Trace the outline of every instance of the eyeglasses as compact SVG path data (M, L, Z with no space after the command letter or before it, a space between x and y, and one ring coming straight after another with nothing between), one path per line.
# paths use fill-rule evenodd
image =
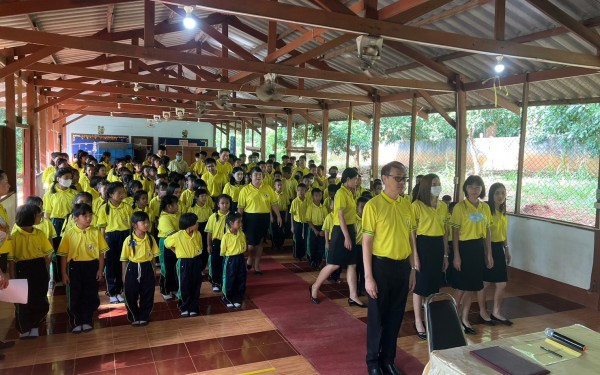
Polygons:
M387 175L385 176L391 177L397 182L406 182L408 179L408 177L404 176L397 176L391 175Z

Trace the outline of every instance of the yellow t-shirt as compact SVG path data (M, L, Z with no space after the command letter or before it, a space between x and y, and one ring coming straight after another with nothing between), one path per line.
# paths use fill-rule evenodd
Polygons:
M505 242L507 238L507 223L508 225L507 215L503 214L497 210L492 217L492 223L490 227L491 237L491 242Z
M309 203L308 198L305 197L303 201L300 197L297 197L292 201L289 212L293 215L293 221L300 223L307 223L306 216L307 207Z
M289 196L287 194L285 190L284 190L280 193L275 192L277 199L277 201L280 212L283 212L288 210L290 202Z
M263 176L262 184L265 184L271 187L275 186L274 185L274 178L272 174L268 173L264 173Z
M206 233L211 233L212 240L221 240L227 231L226 220L227 214L223 214L219 211L210 216L207 223L205 230Z
M243 254L246 250L246 239L245 234L240 229L237 234L229 232L224 235L221 244L220 255L228 257Z
M412 250L410 246L410 233L413 226L411 209L407 202L403 197L399 197L395 200L392 199L383 192L366 203L363 211L362 224L362 230L363 236L368 235L373 236L373 245L372 249L373 255L388 258L395 260L402 260L408 258L411 254Z
M356 216L357 208L356 201L352 192L343 185L342 185L336 194L334 200L334 220L333 224L336 226L340 226L339 211L342 210L343 212L343 216L347 225L352 225L356 223Z
M41 230L46 236L49 240L53 240L52 239L57 237L57 234L55 229L51 221L43 217L39 225L34 225L34 228ZM13 229L13 233L15 227L16 229L16 225Z
M72 203L77 193L75 190L71 189L62 190L57 187L55 188L56 192L55 193L47 192L43 198L43 202L44 212L49 214L51 219L56 218L64 219L71 213L72 209Z
M324 205L320 204L317 206L313 201L307 204L305 215L306 223L310 222L315 226L322 226L326 216L328 215L328 212Z
M297 173L295 172L301 171L303 176L304 176L310 173L310 171L309 169L305 167L304 168L297 166L299 167L295 167L292 172L292 175L294 175Z
M239 195L241 191L244 187L243 185L232 185L228 182L229 183L226 183L223 190L223 194L225 194L229 195L232 199L232 201L237 203L239 200Z
M217 159L216 162L216 167L217 171L223 174L228 177L231 175L233 168L232 164L228 163L230 162L221 163L221 161Z
M116 170L114 169L110 169L107 174L107 181L110 182L120 182L121 180L120 176L118 175Z
M152 198L149 203L148 206L150 211L153 214L154 218L159 217L160 213L160 206L161 200L159 196L155 196L157 197Z
M79 179L79 183L81 187L82 191L87 192L91 189L90 185L90 181L86 174L81 174Z
M362 221L362 217L358 216L358 213L357 215L357 221L355 225L356 235L356 244L358 245L362 245L363 241Z
M270 213L272 205L277 203L277 197L271 186L262 183L260 187L258 188L251 184L247 185L240 191L238 204L238 208L243 209L245 213Z
M189 208L187 212L190 213L196 214L197 217L198 215L198 222L201 223L207 222L212 214L212 207L210 207L207 201L204 206L200 206L196 204Z
M459 229L459 240L464 241L476 239L485 238L487 234L487 229L491 226L493 222L489 206L481 200L476 208L466 199L461 202L456 204L454 207L450 222L451 227Z
M120 203L118 207L116 207L109 201L103 205L99 209L97 223L97 227L101 228L105 226L105 232L125 231L131 229L130 221L133 211L130 205L127 205L123 202Z
M201 178L205 181L207 185L207 189L211 197L215 198L221 194L222 194L224 186L227 182L227 178L225 174L218 172L214 175L209 172L205 172Z
M127 206L132 207L134 200L135 199L131 196L124 198L122 202L124 204Z
M159 217L158 224L158 237L163 238L167 237L178 231L179 225L179 218L177 214L170 214L165 212L161 212Z
M202 161L196 161L198 162L194 162L190 168L190 170L194 172L197 176L202 176L206 171L206 167L204 162Z
M157 175L167 175L168 173L168 171L166 167L161 165L157 169Z
M328 240L332 239L331 238L332 231L333 227L333 212L330 212L325 218L324 223L323 221L322 231L326 232L326 236L328 236Z
M446 225L448 217L448 208L447 204L440 200L439 200L436 208L428 206L418 199L412 203L412 209L415 220L413 230L415 230L417 235L432 236L443 236L446 230Z
M58 249L56 253L60 256L66 256L68 261L89 261L99 259L100 254L102 254L108 251L109 247L99 229L90 226L84 230L81 229L76 226L74 226L65 232Z
M284 178L282 179L284 191L286 191L289 198L291 200L296 197L297 193L297 189L298 183L294 178L290 178L288 179Z
M327 208L328 212L334 212L330 210L331 204L331 197L326 197L324 200L323 205Z
M147 192L148 193L148 197L150 200L154 197L155 189L155 184L153 181L146 179L144 179L140 182L142 182L143 190Z
M184 212L188 212L188 210L191 206L195 198L195 191L193 190L187 189L182 192L180 197L179 200L179 204L181 207L181 211Z
M6 241L6 249L8 253L8 259L16 262L46 257L53 252L53 247L45 234L41 230L34 228L32 233L27 232L15 224L11 237L11 239Z
M45 190L49 190L51 187L53 183L54 177L57 170L55 166L49 165L44 171L42 175L42 179L43 185Z
M152 236L147 232L143 239L140 238L134 234L132 234L126 238L123 244L122 251L119 261L126 262L128 261L136 263L142 263L151 261L160 254L160 251L155 240L150 238Z
M202 237L198 231L194 231L191 236L185 230L181 230L165 239L165 248L174 249L177 259L186 258L193 258L200 255L203 249Z

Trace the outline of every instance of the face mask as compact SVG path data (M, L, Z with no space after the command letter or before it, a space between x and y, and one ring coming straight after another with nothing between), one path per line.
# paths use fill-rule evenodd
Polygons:
M441 186L432 186L431 189L431 194L434 196L439 196L441 193Z
M59 179L58 182L61 186L65 188L69 188L72 184L72 180L68 179L67 180Z
M182 160L182 156L180 155L176 155L176 159L177 161L181 161Z

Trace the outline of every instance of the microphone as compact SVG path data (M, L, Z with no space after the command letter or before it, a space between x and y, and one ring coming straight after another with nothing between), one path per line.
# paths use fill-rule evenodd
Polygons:
M561 334L550 328L546 328L545 333L546 337L552 338L558 341L569 345L579 350L586 351L587 349L585 345L574 340L568 337Z

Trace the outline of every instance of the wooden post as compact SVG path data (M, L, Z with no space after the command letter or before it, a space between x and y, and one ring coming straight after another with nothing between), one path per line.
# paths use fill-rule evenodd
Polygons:
M261 147L260 145L261 151L261 158L262 160L266 160L266 142L267 130L266 132L267 126L266 128L267 123L266 116L262 115L261 118Z
M409 196L412 193L413 183L416 179L414 175L414 163L416 135L416 128L418 108L417 107L417 93L413 94L411 110L411 133L409 151L409 167L408 174L409 178L408 191Z
M328 148L329 126L329 111L327 107L322 110L322 144L321 163L325 168L326 172L327 170Z
M36 174L39 170L39 152L40 148L39 139L39 130L38 115L34 110L37 104L36 98L37 96L32 77L28 78L26 91L27 95L26 99L27 111L27 119L29 138L30 141L27 164L31 173L29 176L29 181L25 181L25 185L28 189L28 195L35 195L36 191Z
M44 111L40 111L39 118L40 130L39 128L40 139L39 144L40 142L40 171L49 165L48 158L47 134L48 132L46 110L42 110ZM40 105L45 105L45 96L36 94Z
M380 126L381 108L381 104L378 95L374 104L373 118L372 139L372 165L371 169L372 180L379 177L379 156L380 134Z
M240 154L245 154L246 150L245 146L246 138L246 124L245 120L241 120L241 150Z
M276 156L276 160L277 158L277 151L278 133L278 124L276 119L275 124L275 128L274 141L273 152Z
M462 197L462 186L465 180L466 166L467 137L466 116L466 92L463 90L461 77L457 77L456 106L456 159L454 201L459 201Z
M217 148L216 147L217 130L216 124L213 123L213 147Z
M222 148L225 148L230 149L230 139L231 135L230 134L231 128L229 120L226 125L226 139L225 146L222 146Z
M305 122L304 133L304 148L306 149L308 145L308 140L307 142L308 134L308 121ZM307 156L307 154L305 150L304 155L306 158Z
M144 47L154 47L154 38L155 16L155 2L150 0L145 0L144 3Z
M287 117L287 131L286 146L286 150L289 156L291 156L291 152L290 150L292 147L292 133L293 119L293 115L290 110L289 112L288 110Z
M254 147L254 142L255 132L253 128L251 130L251 146Z
M15 79L14 74L10 74L4 78L5 86L5 106L6 110L5 114L6 118L6 125L4 133L4 143L1 164L0 164L7 174L9 184L11 185L12 189L17 190L17 185L16 174L17 170L16 159L16 122ZM7 65L12 62L13 58L7 58Z
M349 168L350 150L350 145L352 128L353 112L353 106L351 102L349 106L348 119L348 129L347 133L346 152L346 168Z
M515 208L514 210L515 214L520 214L521 210L522 180L523 181L524 157L528 112L528 104L529 84L528 80L529 76L527 73L525 82L523 85L522 101L521 122L518 159L517 174L517 183L515 195Z

